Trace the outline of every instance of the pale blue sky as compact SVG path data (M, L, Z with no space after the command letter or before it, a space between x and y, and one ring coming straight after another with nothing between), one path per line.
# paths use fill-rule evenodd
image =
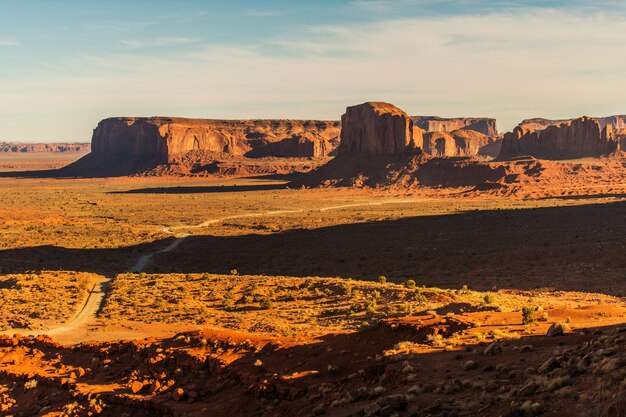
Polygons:
M0 0L0 140L31 141L88 141L97 122L105 117L124 115L146 116L159 115L216 118L339 118L346 106L369 100L382 100L394 103L412 114L497 117L501 130L510 129L523 118L538 116L558 118L626 113L626 1L405 0L261 1L120 1L94 2L62 0Z

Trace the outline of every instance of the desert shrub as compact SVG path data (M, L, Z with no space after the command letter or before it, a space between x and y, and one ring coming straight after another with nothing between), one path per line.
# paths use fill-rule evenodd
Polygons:
M522 308L522 321L524 325L530 324L534 322L535 321L534 312L534 308L526 306Z
M428 300L426 296L418 289L416 289L412 295L412 300L416 302L421 305L426 303Z
M378 277L378 282L382 284L386 284L387 283L387 279L386 276L382 275Z
M91 288L90 281L87 277L82 277L80 278L79 279L77 285L80 290L84 292L90 292Z
M370 299L376 301L380 298L381 294L380 291L376 290L373 290L370 294Z
M230 275L239 275L238 270L236 269L231 269L230 271Z
M486 294L483 298L483 302L485 305L489 305L494 303L495 299L494 295L492 294Z
M274 302L269 298L263 298L260 303L260 307L263 309L270 309L274 307Z
M160 308L162 307L164 303L164 299L161 297L156 297L152 305L152 307L156 308Z
M233 308L235 304L231 293L230 292L226 292L223 297L222 304L223 308L228 310Z
M373 313L376 311L377 305L376 300L375 299L371 299L366 302L365 310L369 313Z
M571 384L571 382L570 377L566 375L567 376L559 376L554 378L549 381L548 380L547 386L546 388L550 391L554 391L558 390L558 389Z
M415 281L411 279L404 281L403 284L404 287L410 289L415 289L417 286Z
M352 313L356 313L360 312L364 310L364 306L360 303L354 303L350 308L350 312Z

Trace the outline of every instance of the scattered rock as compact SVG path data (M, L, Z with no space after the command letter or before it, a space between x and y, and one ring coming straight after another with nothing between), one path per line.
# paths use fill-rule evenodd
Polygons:
M566 323L558 322L560 323L553 323L550 327L547 332L547 336L556 336L563 335L566 333L571 331L571 330L570 326Z

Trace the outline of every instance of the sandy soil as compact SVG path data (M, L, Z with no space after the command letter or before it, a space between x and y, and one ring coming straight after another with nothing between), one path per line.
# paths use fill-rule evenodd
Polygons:
M29 310L41 316L21 329L7 329L0 339L0 415L194 416L198 415L467 416L619 416L624 415L626 364L624 336L626 281L626 186L616 166L601 170L594 161L568 161L562 165L542 164L536 176L525 173L516 186L390 189L331 188L289 189L285 178L219 179L145 178L71 179L0 178L0 282L6 311ZM74 294L70 278L76 273L96 277L86 292ZM31 276L30 297L21 297L18 275ZM561 325L565 335L546 336Z

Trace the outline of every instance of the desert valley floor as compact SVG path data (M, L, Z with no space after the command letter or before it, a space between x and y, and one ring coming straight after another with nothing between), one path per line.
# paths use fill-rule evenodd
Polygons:
M529 179L521 190L428 187L407 189L292 187L288 176L233 178L124 177L103 179L67 179L6 176L0 184L0 415L27 416L203 416L207 415L454 416L623 416L626 402L626 178L618 168L606 174L545 181ZM0 160L3 172L57 167L66 161Z

